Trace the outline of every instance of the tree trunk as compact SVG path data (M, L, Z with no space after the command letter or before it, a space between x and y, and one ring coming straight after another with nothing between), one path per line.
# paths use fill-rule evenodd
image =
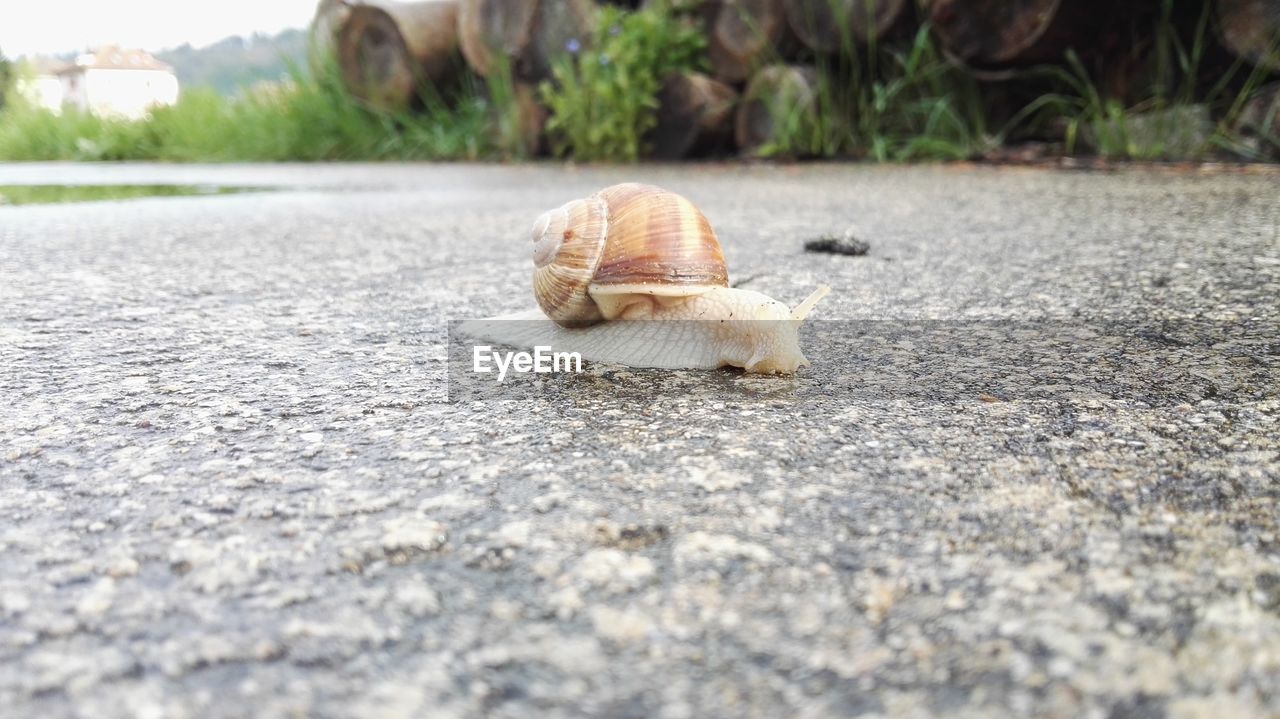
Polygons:
M1113 15L1114 9L1104 0L930 0L927 4L931 21L948 56L992 79L1004 78L1011 67L1060 60L1068 47L1075 43L1082 49L1091 45L1095 33Z
M1280 71L1280 0L1217 0L1217 10L1224 44L1234 54L1254 64L1276 71Z
M732 120L737 94L732 87L699 73L674 73L666 79L658 95L658 123L644 138L651 148L649 155L655 159L674 160L702 151L712 151L727 144L732 135Z
M759 71L748 84L737 112L735 124L735 138L738 146L743 152L752 153L769 144L784 146L790 143L789 132L812 127L818 111L817 74L813 67L793 65L772 65ZM794 151L794 147L780 147L784 151Z
M795 42L787 21L782 0L720 0L713 9L707 28L708 53L714 77L727 82L736 83L745 81L755 69L769 62L777 61L790 51Z
M804 44L816 52L831 53L850 48L855 43L863 43L883 36L902 16L907 4L906 0L784 0L785 8L790 27Z
M484 77L491 75L505 62L513 77L530 83L549 78L554 58L566 52L577 52L589 43L594 26L596 9L591 0L461 0L458 31L464 56L473 70Z
M457 69L457 0L433 0L403 3L380 0L352 6L338 33L338 57L345 85L353 95L375 106L389 110L403 110L410 107L424 83L443 83L451 80Z

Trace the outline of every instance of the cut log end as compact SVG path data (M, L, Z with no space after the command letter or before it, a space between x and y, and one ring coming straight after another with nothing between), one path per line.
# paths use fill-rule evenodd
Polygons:
M755 153L767 145L787 140L783 136L785 120L794 118L796 127L813 122L817 111L817 75L812 67L791 65L773 65L760 70L752 79L744 93L735 118L735 139L740 149L748 153Z
M1275 82L1257 90L1242 110L1232 129L1239 141L1259 158L1280 159L1280 82Z
M404 3L385 0L367 0L364 4L353 6L339 30L337 53L344 83L353 95L375 106L391 110L405 109L411 106L423 84L446 84L455 79L460 64L457 59L457 0L422 0Z
M1065 9L1062 0L1024 0L1014 3L1003 0L932 0L929 6L930 19L948 55L962 63L974 66L996 66L1019 61L1031 62L1057 59L1069 37L1066 32L1051 32L1055 25L1065 25L1070 18L1100 13L1094 0L1082 0Z
M598 9L592 0L539 0L532 35L524 61L520 66L523 78L534 82L552 77L552 67L557 59L566 55L576 53L590 44L596 27Z
M373 105L386 109L403 109L409 105L414 95L416 76L413 59L394 19L384 10L370 6L353 7L338 32L338 56L344 82L350 94Z
M1223 43L1232 53L1254 64L1276 71L1280 71L1280 0L1218 0L1217 7Z
M498 68L501 61L513 62L524 54L532 36L535 16L539 4L538 0L462 0L458 18L458 35L463 54L469 66L482 77L488 77Z
M726 82L742 82L760 65L789 53L795 43L788 23L782 0L738 0L734 2L721 2L712 6L706 17L709 58L714 76Z
M469 66L482 77L489 77L505 63L514 79L535 83L550 77L554 60L568 52L575 52L589 43L595 27L597 8L592 0L462 0L458 23L458 31L463 54Z
M816 52L831 53L849 49L854 43L864 43L884 36L902 17L907 6L906 0L784 0L787 18L791 28L804 44Z
M321 0L317 5L310 32L311 40L314 48L323 55L332 54L337 45L339 30L349 14L349 6L345 0Z
M665 160L675 160L705 151L713 151L726 145L732 134L732 117L737 95L732 87L699 73L677 73L667 78L658 95L658 123L646 136L650 157Z

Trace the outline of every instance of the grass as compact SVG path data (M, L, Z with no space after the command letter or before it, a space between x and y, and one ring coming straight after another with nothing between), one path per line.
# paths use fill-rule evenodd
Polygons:
M1237 58L1211 82L1207 82L1204 67L1212 39L1212 4L1204 3L1195 19L1189 38L1179 33L1175 12L1179 9L1176 0L1161 0L1151 49L1132 59L1141 70L1139 76L1147 78L1147 86L1136 101L1103 93L1075 50L1067 50L1065 67L1040 67L1025 74L1046 77L1063 89L1043 94L1018 113L1017 120L1040 116L1038 123L1057 122L1064 128L1063 153L1070 155L1084 150L1106 158L1136 160L1195 160L1220 150L1248 159L1263 159L1265 153L1249 149L1237 139L1235 125L1247 103L1259 92L1266 78L1266 71L1258 67L1246 69L1245 62Z
M527 104L523 104L520 95L521 89L516 83L513 71L507 58L501 55L494 57L490 76L486 80L486 96L490 110L489 114L491 146L493 152L506 159L524 160L537 154L538 138L531 137L529 123L535 123L533 130L537 131L536 120L526 116Z
M821 157L848 156L879 161L950 160L974 156L993 143L987 132L983 104L976 82L941 57L926 23L906 43L886 44L875 38L853 38L843 4L836 4L836 25L844 30L837 53L812 57L817 71L813 97L796 98L784 95L772 103L774 138L756 151L763 156Z
M314 70L291 67L289 83L258 88L229 99L207 90L185 91L177 105L157 109L145 120L106 118L70 111L58 115L13 99L0 115L0 160L127 160L198 161L439 160L476 159L489 154L488 105L477 83L466 83L444 95L426 87L423 107L415 112L385 112L364 105L346 93L333 62L315 62Z
M553 65L553 80L540 84L540 96L552 112L547 127L556 155L571 155L580 160L634 162L644 154L644 135L657 124L658 103L656 97L667 74L701 69L706 45L699 31L679 19L665 3L655 3L631 13L610 6L602 7L597 31L587 46L566 52Z

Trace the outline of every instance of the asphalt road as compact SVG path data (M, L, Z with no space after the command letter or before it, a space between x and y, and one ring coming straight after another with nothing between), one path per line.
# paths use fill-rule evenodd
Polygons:
M246 194L0 209L0 716L784 717L961 715L1234 717L1280 715L1280 182L1276 173L1141 171L1109 173L953 167L727 166L600 169L541 166L31 166L0 166L0 184L173 182L271 188ZM803 335L811 366L793 378L759 378L735 372L657 372L608 367L476 399L449 393L447 322L530 307L527 229L538 212L624 179L654 182L691 197L719 230L733 281L793 304L822 282L834 287ZM803 253L803 240L850 227L872 247L864 258Z

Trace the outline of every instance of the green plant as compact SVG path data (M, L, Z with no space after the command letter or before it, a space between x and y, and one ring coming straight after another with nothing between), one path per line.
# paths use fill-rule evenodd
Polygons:
M530 136L527 113L540 111L532 105L537 101L530 95L522 96L521 92L528 92L527 88L522 88L516 84L509 60L505 55L498 54L493 59L493 67L485 82L486 93L485 98L490 126L489 134L493 150L508 159L525 159L537 153L537 138Z
M15 71L13 63L5 57L2 50L0 50L0 108L4 108L15 81Z
M975 80L952 66L936 48L926 24L903 46L882 44L874 38L860 39L845 33L838 54L817 58L815 97L800 104L785 94L775 101L775 138L758 150L765 156L827 156L849 155L881 161L901 161L968 158L992 143L985 133L985 114ZM840 27L851 27L849 22L837 22Z
M771 74L757 76L754 86L749 87L743 102L763 104L769 120L769 129L765 134L768 138L754 153L762 157L797 157L830 156L840 151L839 140L831 131L833 124L829 113L831 92L826 77L797 68L773 66L761 72Z
M1140 97L1128 100L1103 93L1074 50L1067 50L1066 67L1039 67L1025 75L1047 78L1059 88L1041 95L1020 112L1009 126L1034 117L1033 122L1058 121L1063 129L1065 154L1088 148L1103 157L1142 160L1199 158L1216 147L1247 155L1251 154L1234 137L1234 123L1267 76L1265 70L1255 66L1241 82L1239 73L1246 63L1237 59L1210 84L1205 82L1204 63L1211 40L1212 3L1205 3L1194 17L1179 17L1178 12L1188 9L1173 0L1162 0L1156 17L1152 45L1139 47L1136 76L1147 78ZM1192 27L1189 37L1178 29L1185 24Z
M959 159L973 155L990 143L985 136L985 117L981 98L975 80L951 65L936 48L927 25L920 28L906 49L878 48L873 42L867 49L869 61L861 67L862 81L854 97L852 142L856 151L878 161L928 159Z
M177 105L155 109L147 119L135 120L101 117L68 110L60 115L18 102L0 112L0 160L114 160L247 161L390 159L475 159L490 151L485 140L486 108L475 85L467 82L446 95L426 87L421 112L387 113L365 106L346 92L334 61L327 59L314 63L312 71L291 65L287 82L258 86L230 99L205 89L185 91Z
M657 95L666 74L698 68L702 60L705 43L698 31L675 16L666 3L658 2L631 13L611 7L602 7L598 30L586 48L570 45L567 52L553 63L553 79L540 85L540 95L552 111L547 127L555 153L587 161L635 161L643 154L643 135L656 124Z

